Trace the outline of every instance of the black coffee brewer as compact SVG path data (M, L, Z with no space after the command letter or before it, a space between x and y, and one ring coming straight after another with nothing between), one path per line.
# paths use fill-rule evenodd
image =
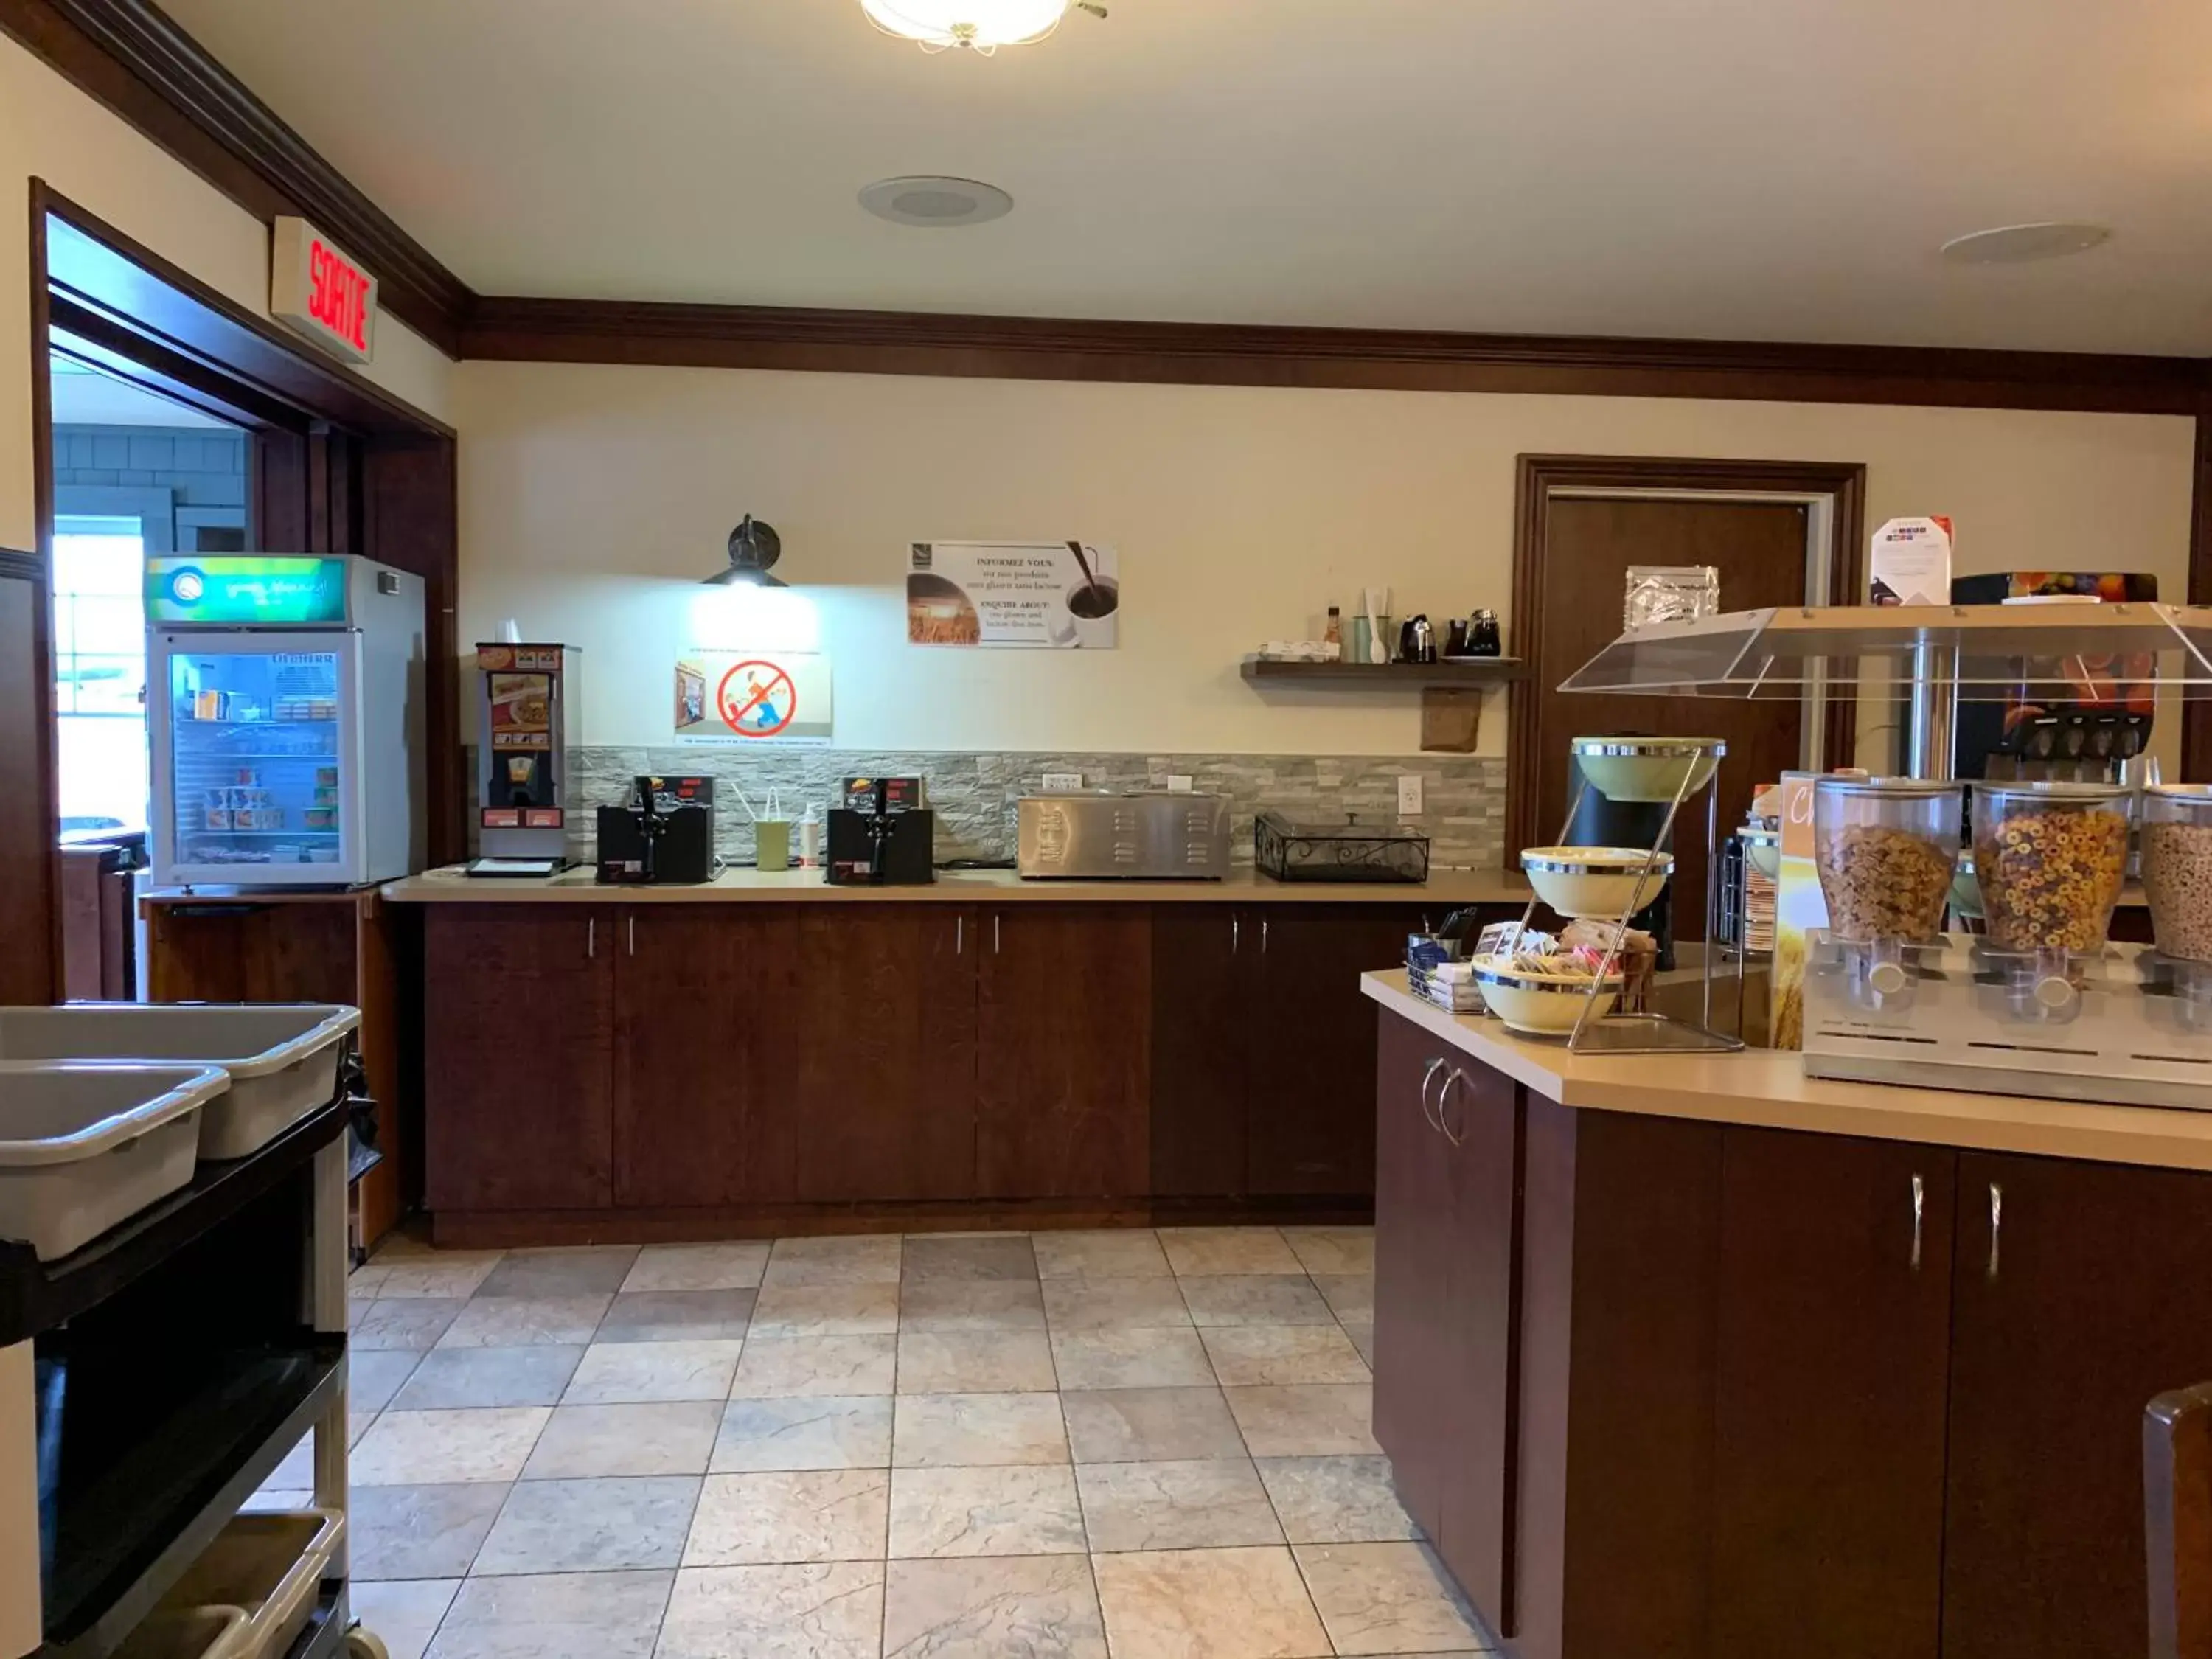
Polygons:
M634 795L629 804L598 810L598 879L611 884L702 884L712 879L714 872L714 783L711 777L640 775L634 780Z
M921 805L921 788L919 778L846 778L840 804L828 814L824 876L830 884L926 884L934 882L933 813Z

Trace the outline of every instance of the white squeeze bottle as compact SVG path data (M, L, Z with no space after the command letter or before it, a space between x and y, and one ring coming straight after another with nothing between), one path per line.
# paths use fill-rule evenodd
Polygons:
M823 825L817 805L810 802L799 825L799 862L804 867L816 867L821 864Z

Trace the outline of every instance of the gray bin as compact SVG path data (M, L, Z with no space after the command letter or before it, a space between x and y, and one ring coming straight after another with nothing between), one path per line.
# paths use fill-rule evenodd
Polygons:
M344 1037L359 1025L358 1010L337 1005L76 1003L56 1006L0 1007L0 1061L42 1060L154 1062L184 1061L221 1067L230 1074L232 1087L203 1113L198 1158L214 1162L247 1157L334 1095Z
M202 1109L230 1085L227 1074L215 1067L43 1065L0 1062L0 1238L25 1241L41 1261L64 1256L191 1182L196 1164Z

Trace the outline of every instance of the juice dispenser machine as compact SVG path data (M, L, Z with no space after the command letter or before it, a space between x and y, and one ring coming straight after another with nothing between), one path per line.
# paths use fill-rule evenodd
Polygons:
M499 642L477 645L479 722L477 761L479 854L466 868L476 877L545 877L567 866L567 751L572 741L570 708L577 696L580 651L558 643Z

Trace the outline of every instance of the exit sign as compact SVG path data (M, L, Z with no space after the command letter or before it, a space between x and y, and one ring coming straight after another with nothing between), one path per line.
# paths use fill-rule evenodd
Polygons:
M280 216L274 221L270 313L279 321L340 356L357 362L371 359L377 303L377 282L352 258L302 219Z

